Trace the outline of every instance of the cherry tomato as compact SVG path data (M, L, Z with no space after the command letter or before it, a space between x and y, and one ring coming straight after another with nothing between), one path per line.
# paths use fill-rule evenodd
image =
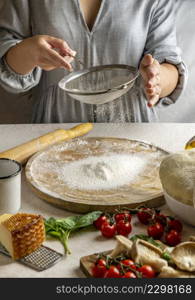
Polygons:
M137 278L135 274L136 273L131 272L133 271L129 271L125 273L122 277L123 278Z
M156 273L155 272L153 268L149 265L144 265L137 270L142 273L142 277L145 278L154 278Z
M108 223L109 222L108 218L104 215L102 215L95 221L93 222L95 223L93 223L96 228L100 230L102 225L105 223Z
M107 271L107 268L104 266L100 266L102 265L95 264L92 269L92 275L96 278L103 278L105 275Z
M116 266L112 265L110 267L105 274L105 276L103 277L108 278L117 278L121 277L121 275L119 271Z
M183 226L181 222L179 221L181 220L173 219L171 220L169 220L168 225L169 229L172 230L172 229L178 231L178 232L182 232Z
M121 220L129 221L130 223L131 219L131 214L129 213L120 213L116 214L114 218L115 218L115 220L117 223Z
M131 267L131 268L136 270L137 268L133 260L129 259L124 259L126 260L122 260L121 263L126 266L129 267L127 266Z
M152 213L151 209L147 208L141 208L137 214L137 216L139 220L141 223L146 225L149 224L149 220L150 221L152 217Z
M112 238L116 233L116 225L114 224L107 223L103 223L103 225L101 227L101 232L104 237L108 238Z
M96 265L102 266L106 267L106 263L105 259L98 259L96 263Z
M155 239L160 239L162 236L164 232L164 228L163 225L162 225L159 223L155 223L155 224L148 227L147 230L149 236Z
M172 230L166 234L165 239L166 243L170 246L175 246L181 242L181 233L175 230Z
M130 222L126 222L125 220L121 220L116 224L116 228L117 232L119 235L128 236L132 230L132 226L131 226Z
M159 223L164 226L166 226L167 222L167 217L165 215L158 213L157 213L155 217L155 221L158 223Z

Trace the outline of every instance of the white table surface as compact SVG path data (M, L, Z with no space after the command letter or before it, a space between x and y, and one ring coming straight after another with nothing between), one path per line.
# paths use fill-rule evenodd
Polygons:
M115 240L104 239L99 232L95 231L87 231L78 233L71 237L69 241L69 246L72 250L72 254L64 257L61 261L51 268L42 272L38 272L31 269L0 254L0 278L34 277L85 277L79 268L79 261L80 257L110 249L115 246ZM173 152L183 149L184 145L191 137L195 135L195 124L176 124L166 123L150 124L146 123L138 124L129 124L95 124L93 129L87 136L100 136L126 138L143 140L154 144L168 151ZM68 129L76 124L29 124L27 125L0 125L0 151L2 151L15 146L53 130L60 128ZM27 184L23 173L22 180L22 206L21 211L25 212L41 214L46 218L52 216L56 218L60 218L72 215L72 213L54 207L35 196ZM57 240L51 240L44 243L63 254L63 246ZM146 226L140 227L135 217L134 219L133 234L139 232L146 233ZM194 233L194 228L189 226L185 225L183 234L184 238ZM170 213L165 205L162 210L169 214Z

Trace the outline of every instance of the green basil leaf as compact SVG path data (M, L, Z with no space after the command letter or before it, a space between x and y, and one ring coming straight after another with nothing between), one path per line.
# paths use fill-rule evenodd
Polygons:
M95 220L97 220L97 218L103 213L100 211L94 211L82 216L80 216L76 224L74 229L77 229L85 227L92 225Z
M65 251L66 253L70 253L70 251L68 247L68 241L70 234L74 231L79 230L77 229L88 227L93 224L93 222L103 213L99 211L95 211L81 216L71 216L66 218L60 219L50 218L46 220L45 221L45 226L46 234L55 237L59 239L64 246Z
M168 263L171 259L171 255L167 252L166 251L162 254L162 258L168 261Z
M58 231L56 224L56 220L53 218L49 218L49 219L44 221L46 233L50 231Z
M130 240L135 241L138 239L141 239L146 241L150 243L159 248L162 248L161 244L154 240L153 238L143 234L137 234L139 235L135 235L130 238Z
M49 231L47 234L53 237L55 237L60 238L61 236L62 235L58 232L54 231Z
M56 220L56 224L60 227L66 230L67 228L67 230L71 230L74 229L80 217L81 216L72 216L62 219L58 219Z

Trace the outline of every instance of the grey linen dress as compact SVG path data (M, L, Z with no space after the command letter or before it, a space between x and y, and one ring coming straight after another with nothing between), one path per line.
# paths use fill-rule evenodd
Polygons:
M71 48L77 52L84 62L86 68L96 65L109 64L127 64L138 68L144 53L151 53L160 63L168 62L177 66L180 75L177 87L171 95L160 100L156 107L164 106L175 103L181 94L186 82L187 73L185 65L181 60L180 51L177 45L175 30L175 12L176 0L103 0L93 27L91 31L87 27L78 0L1 0L0 5L0 83L8 92L21 93L32 89L32 94L34 101L34 110L31 122L39 123L78 122L154 122L158 120L156 108L148 109L141 78L137 80L134 88L125 95L107 104L95 105L84 104L72 99L63 91L58 88L58 82L68 71L60 69L47 72L37 68L31 73L24 76L16 73L5 63L4 56L8 49L24 39L33 35L45 34L60 38L68 42ZM74 60L73 65L74 69L81 69L80 65Z

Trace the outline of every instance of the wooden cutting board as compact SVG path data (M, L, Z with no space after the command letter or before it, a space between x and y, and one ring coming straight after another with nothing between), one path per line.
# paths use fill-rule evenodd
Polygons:
M26 174L27 180L37 196L54 205L73 212L84 213L95 210L112 211L117 208L124 207L133 208L145 203L147 206L158 207L164 203L164 198L162 193L162 189L158 173L160 162L168 153L162 149L150 144L140 141L115 138L101 138L83 138L72 141L60 143L34 155L28 162L26 166ZM59 173L60 167L63 173L63 167L71 162L92 156L110 155L110 153L132 155L138 154L147 159L147 164L143 172L132 182L124 186L107 190L91 190L75 189L69 186L59 178Z
M98 258L98 254L99 255L103 253L106 255L110 254L112 250L108 250L110 251L105 251L101 253L96 254L92 254L81 258L80 261L80 268L82 271L86 276L87 277L93 277L92 272L92 267L93 267L95 262L96 262Z

